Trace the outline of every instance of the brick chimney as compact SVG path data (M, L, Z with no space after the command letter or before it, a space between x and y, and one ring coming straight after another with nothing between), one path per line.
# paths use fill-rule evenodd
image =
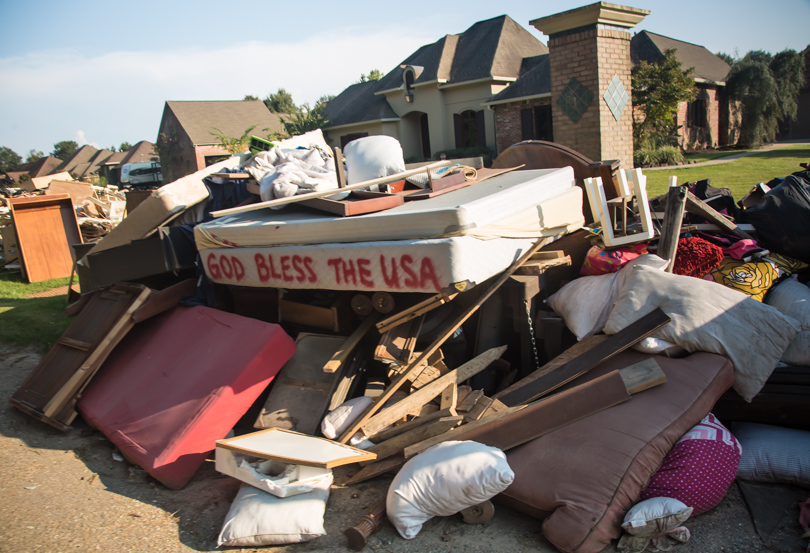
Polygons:
M529 23L548 37L554 141L574 149L596 161L619 159L623 169L633 168L630 36L629 30L643 20L651 11L599 1L590 5L534 20Z

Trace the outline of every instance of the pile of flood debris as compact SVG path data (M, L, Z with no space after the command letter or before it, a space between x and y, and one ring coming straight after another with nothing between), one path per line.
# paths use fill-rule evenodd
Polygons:
M543 146L532 152L540 169L510 164L508 150L487 169L476 159L406 167L395 139L369 136L332 151L317 130L253 155L241 154L159 188L101 238L85 247L74 267L83 293L69 306L70 326L10 400L24 412L65 432L79 415L116 445L123 457L172 490L184 487L213 452L217 470L243 482L218 536L219 546L257 546L308 541L323 535L334 466L352 466L340 485L349 486L393 472L386 499L345 531L350 548L360 549L384 518L405 538L414 540L426 519L462 512L466 522L486 523L498 503L539 518L544 536L561 551L599 551L619 537L622 551L661 547L689 540L688 519L718 506L734 479L810 486L810 436L806 420L810 358L809 258L810 174L805 171L759 184L740 202L706 181L673 186L660 198L648 198L643 171L623 171L615 161L543 168Z

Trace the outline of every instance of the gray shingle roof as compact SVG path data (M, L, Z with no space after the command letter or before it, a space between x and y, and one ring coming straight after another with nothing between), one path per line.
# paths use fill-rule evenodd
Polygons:
M145 140L137 143L124 153L125 155L120 159L119 164L122 165L129 163L151 161L152 157L157 158L158 154L154 144Z
M53 173L65 171L74 173L76 177L80 176L81 172L76 173L80 165L83 173L84 169L85 169L84 164L89 164L90 160L97 154L99 150L92 146L86 144L78 149L73 156L59 165L53 172Z
M57 167L63 163L63 160L52 156L46 156L34 162L23 164L17 167L15 171L22 172L27 172L31 178L38 177L54 173Z
M440 79L450 84L460 83L495 77L518 78L520 74L523 58L547 54L548 48L534 36L508 16L503 15L475 23L460 35L447 35L435 42L421 47L378 81L353 85L345 90L327 105L326 113L331 127L398 116L381 95L374 96L375 92L399 88L402 84L403 65L422 66L424 71L413 81L415 85Z
M491 98L488 102L498 103L510 100L550 93L551 89L551 79L549 57L548 53L524 59L519 79L499 93Z
M219 140L211 134L217 127L226 137L241 137L247 128L256 125L252 133L264 135L273 131L281 131L283 127L278 115L270 112L261 100L238 100L236 101L166 101L166 108L171 110L192 141L193 145L214 144L219 144ZM265 127L270 130L264 132Z
M693 77L723 83L731 68L726 62L702 46L681 41L646 31L640 31L631 40L631 55L632 63L636 65L642 62L655 63L663 56L665 51L669 49L676 49L676 57L684 69L694 68Z

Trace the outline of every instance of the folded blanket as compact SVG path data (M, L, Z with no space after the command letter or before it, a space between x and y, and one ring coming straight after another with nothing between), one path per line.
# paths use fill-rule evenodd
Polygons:
M243 167L260 185L260 194L262 201L266 201L306 193L339 188L333 160L323 158L317 149L283 149L275 147L270 150L258 153Z

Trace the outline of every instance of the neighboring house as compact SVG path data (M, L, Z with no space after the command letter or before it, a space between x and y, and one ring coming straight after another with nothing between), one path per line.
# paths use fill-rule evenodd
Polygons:
M120 177L121 167L126 164L139 162L158 161L159 158L155 144L145 140L137 143L124 152L117 152L110 156L103 162L100 174L104 176L109 184L120 185Z
M585 75L606 74L589 80L588 87L603 89L615 75L624 83L624 92L630 95L629 67L643 60L655 63L668 48L673 48L684 69L692 68L699 91L697 100L679 106L678 125L682 125L681 143L721 145L733 142L726 105L721 95L730 66L705 48L644 31L632 37L624 30L650 12L627 7L630 19L612 21L616 31L604 22L613 6L603 2L537 20L531 23L549 24L557 50L557 63L552 61L547 47L507 15L476 23L461 35L448 35L437 42L420 48L381 80L351 85L327 105L326 114L329 124L324 128L328 141L335 147L360 136L383 134L400 139L406 158L431 157L436 151L487 144L497 155L514 143L530 139L555 141L554 118L565 123L565 133L558 129L557 141L600 160L600 155L621 158L626 165L632 160L632 144L611 150L610 139L584 138L576 123L554 113L556 103L572 75L552 75L552 68L572 72L572 64L583 66L578 81L586 82ZM601 126L606 134L623 133L601 113L592 120L586 115L580 124ZM573 25L562 32L556 29L556 18L583 22L581 27ZM609 55L603 47L596 52L594 43L612 40ZM612 59L615 55L626 57L618 66ZM588 64L606 64L602 72ZM586 41L574 43L574 34Z
M61 172L65 171L70 173L78 180L83 173L90 165L93 158L98 154L99 150L91 145L84 145L77 150L71 157L61 163L53 172Z
M732 144L736 141L730 123L728 102L723 96L726 78L732 67L722 59L708 51L705 47L681 41L646 31L641 31L631 39L631 58L634 65L644 62L655 63L663 57L666 50L675 49L675 55L684 70L693 69L692 75L697 86L697 98L691 102L683 102L679 104L676 122L678 126L679 142L682 148L689 149L700 146L716 147Z
M329 124L323 128L330 145L343 147L349 140L368 135L390 135L400 140L406 158L428 158L437 152L457 148L484 146L494 150L496 141L495 119L492 112L484 107L483 103L517 80L521 73L525 59L548 53L545 45L508 16L502 15L473 25L461 34L447 35L436 42L422 47L379 80L352 85L327 104L325 114Z
M25 173L31 178L41 177L50 174L54 172L58 172L57 169L64 161L60 159L52 156L46 156L36 161L19 165L15 170L15 173Z
M283 125L278 115L269 111L261 100L241 100L237 101L166 101L158 135L158 147L164 180L168 182L197 171L230 155L216 135L218 130L224 137L240 138L248 128L255 126L252 134L263 137L273 132L283 131Z

